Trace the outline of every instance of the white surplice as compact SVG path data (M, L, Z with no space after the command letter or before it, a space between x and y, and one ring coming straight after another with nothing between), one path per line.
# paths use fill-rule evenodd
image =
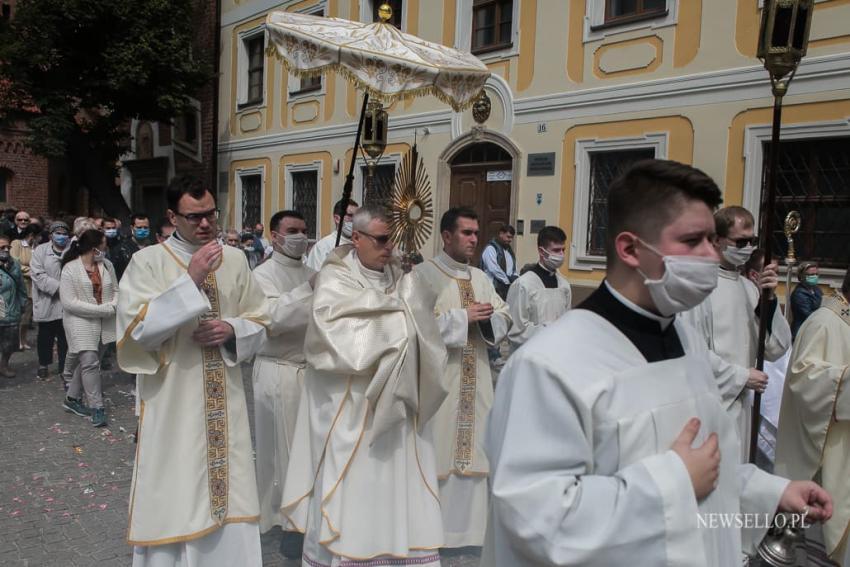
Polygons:
M729 567L741 564L742 549L752 552L765 530L709 527L714 514L749 512L772 515L788 481L735 461L739 450L735 425L723 408L703 339L682 321L673 323L687 355L649 364L630 340L608 321L589 310L575 309L537 334L509 359L501 375L488 430L487 449L491 464L491 518L481 564L490 567L620 566ZM670 447L687 421L697 416L702 424L694 446L701 445L712 431L718 434L721 453L719 485L707 498L697 503L686 467Z
M276 301L277 312L268 342L255 359L252 378L253 383L257 481L260 505L260 528L263 533L275 526L284 526L285 522L280 514L281 501L303 381L303 374L306 363L303 352L306 330L312 304L312 289L308 281L315 272L298 259L294 259L274 251L269 259L254 270L253 274L268 299Z
M709 355L721 395L729 413L736 420L740 441L740 461L746 463L749 459L749 451L753 394L751 390L745 388L750 369L755 367L758 348L759 320L755 313L760 301L759 288L747 278L734 271L721 269L717 287L705 301L695 308L683 314L682 318L696 329L703 337L710 351ZM765 360L775 361L782 357L791 346L792 339L789 325L777 304L766 341Z
M317 241L311 249L305 260L305 264L314 271L319 271L330 253L336 248L337 231L335 229L332 233ZM342 235L340 241L340 246L351 244L351 240Z
M415 272L421 276L437 297L435 311L438 326L448 351L447 377L450 383L448 396L428 426L432 430L436 449L446 547L482 546L487 522L487 479L489 467L484 448L484 433L493 398L493 382L486 347L499 344L506 336L512 323L507 306L497 294L490 280L482 270L457 262L442 251L437 257L416 266ZM465 307L474 302L493 304L494 312L489 325L469 325Z
M507 302L512 321L512 325L508 337L513 352L532 337L536 332L552 323L565 313L571 306L571 288L569 282L556 269L554 273L558 284L556 288L546 288L539 275L531 269L512 283L507 296Z
M797 480L813 480L819 471L821 484L833 496L834 512L832 518L822 526L827 551L835 561L843 561L844 566L850 566L850 547L847 540L850 529L850 386L850 306L844 297L836 293L823 299L822 306L803 323L796 337L783 394L776 448L776 472Z
M131 492L128 542L134 545L134 566L190 565L229 566L231 557L241 557L240 566L261 566L257 492L245 394L239 364L257 353L265 340L267 319L264 294L252 277L243 252L225 246L222 261L199 289L187 274L187 265L197 248L175 234L162 244L147 247L134 255L121 281L117 313L118 361L124 372L137 373L140 404L139 435ZM191 337L201 320L220 319L234 327L235 339L217 348L202 348Z
M332 251L317 279L305 346L307 367L281 509L291 528L305 532L303 564L310 567L370 565L440 565L437 549L442 545L443 537L433 444L420 425L435 413L447 393L444 382L446 353L433 317L433 298L414 274L403 275L397 261L390 262L383 273L366 269L359 261L351 245Z

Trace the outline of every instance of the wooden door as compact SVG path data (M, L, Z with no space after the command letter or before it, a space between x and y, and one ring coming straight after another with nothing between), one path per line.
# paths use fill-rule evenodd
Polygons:
M451 182L450 207L463 206L473 209L479 215L479 244L473 263L477 265L481 252L488 241L497 235L500 227L510 222L511 200L511 180L488 181L488 172L510 172L512 166L510 162L492 162L480 164L458 165L452 167ZM498 176L491 174L491 179Z

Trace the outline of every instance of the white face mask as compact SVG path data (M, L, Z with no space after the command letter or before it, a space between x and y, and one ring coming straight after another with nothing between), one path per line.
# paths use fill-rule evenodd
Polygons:
M105 259L105 254L99 249L95 249L93 257L94 262L98 262L99 263L104 261Z
M306 251L309 243L307 235L302 233L292 233L294 234L281 235L277 241L280 251L285 255L291 258L300 259Z
M353 232L353 225L352 221L344 221L343 224L342 235L347 238L351 239Z
M745 264L750 258L755 249L753 245L748 245L742 248L738 248L733 245L727 245L725 249L722 252L723 258L735 267L739 267Z
M654 280L647 277L642 271L637 270L645 279L644 284L648 289L658 311L662 316L670 317L680 312L686 311L700 304L717 286L719 271L719 263L713 259L696 256L680 256L664 255L647 243L641 241L644 246L662 258L665 270L661 278Z
M539 249L543 252L543 258L542 265L548 270L553 272L557 270L564 264L565 254L556 254L549 251L543 248Z

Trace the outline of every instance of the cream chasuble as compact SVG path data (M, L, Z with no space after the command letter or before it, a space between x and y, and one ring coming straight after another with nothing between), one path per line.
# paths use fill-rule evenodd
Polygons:
M432 416L446 395L444 382L446 353L433 318L433 299L415 274L403 275L397 261L388 265L382 274L362 267L351 245L332 251L316 281L312 311L305 343L307 367L284 491L282 512L293 528L305 533L304 564L312 567L353 566L369 560L368 565L440 565L436 549L442 546L443 538L433 444L420 425Z
M850 567L850 550L847 545L850 528L850 383L850 306L844 297L837 294L823 298L822 306L803 323L796 337L783 393L776 447L776 472L796 480L812 480L819 470L821 484L834 498L834 512L832 518L822 526L827 552L837 561Z
M224 246L222 264L208 276L201 290L188 278L187 265L196 248L175 234L165 244L147 247L134 255L121 281L117 314L118 360L123 371L141 374L138 385L141 408L138 443L131 493L128 541L138 547L134 565L157 564L160 559L144 556L146 547L188 542L174 549L174 564L184 561L198 550L185 551L197 538L228 540L215 531L230 523L256 523L259 515L254 466L245 396L239 364L255 354L265 340L265 298L252 277L242 251ZM220 319L232 325L236 339L220 347L203 349L191 337L201 320ZM255 565L261 558L259 548L242 549L242 565ZM202 560L207 565L219 565L219 561ZM258 528L251 526L258 542ZM236 542L245 545L245 537Z
M745 512L773 515L788 481L735 461L739 450L735 425L723 407L702 337L681 321L673 323L686 355L650 363L620 330L603 317L585 309L575 309L538 333L509 359L502 372L488 429L487 450L491 460L491 517L481 564L490 567L550 567L570 565L586 567L638 566L655 567L733 567L742 563L742 549L752 553L766 531L756 528L744 530L720 526L721 515ZM701 419L701 428L693 446L700 446L712 432L718 433L721 455L719 486L698 504L685 464L669 447L692 416Z
M493 381L486 346L499 344L506 336L512 323L507 306L496 293L490 280L482 270L457 262L442 251L436 258L416 266L415 272L421 276L437 297L435 311L438 325L448 351L447 377L449 381L449 394L428 427L432 430L436 449L441 502L447 547L482 546L487 518L487 478L489 467L484 448L484 432L493 399ZM469 326L465 308L475 302L492 304L495 310L488 326L479 325Z
M709 348L709 355L721 395L731 416L737 421L740 440L740 462L748 462L753 394L751 390L745 388L750 369L755 367L758 348L759 319L756 314L760 299L759 288L748 279L733 271L721 269L717 287L703 303L681 316L700 332ZM765 361L775 361L781 358L791 346L791 335L790 328L778 305L774 310L766 342Z
M305 334L312 304L312 290L308 280L315 272L298 259L292 259L274 250L271 257L252 272L267 298L277 301L278 309L270 338L254 362L252 379L253 383L257 478L260 506L260 529L264 533L276 525L285 526L280 511L281 501L303 381L305 362L303 351Z
M526 342L537 332L555 321L571 307L571 287L567 280L556 270L554 274L557 280L557 288L546 288L540 277L533 270L529 270L512 283L509 289L507 298L512 324L508 337L513 352Z

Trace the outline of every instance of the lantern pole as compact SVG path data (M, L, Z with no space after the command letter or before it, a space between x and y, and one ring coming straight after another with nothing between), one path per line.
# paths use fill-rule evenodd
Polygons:
M338 207L342 212L338 225L335 246L339 247L342 234L345 214L351 197L353 186L354 173L357 157L357 150L360 144L360 140L363 127L364 119L369 98L368 92L365 92L363 101L357 130L355 140L350 166L344 185L342 197L338 203Z

